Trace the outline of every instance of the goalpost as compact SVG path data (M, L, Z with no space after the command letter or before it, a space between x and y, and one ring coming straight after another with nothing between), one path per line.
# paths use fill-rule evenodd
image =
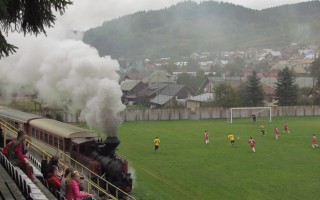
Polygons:
M254 121L254 114L255 116L255 120L260 121L267 121L271 122L272 118L272 107L238 107L236 108L231 108L226 111L227 122L232 123L233 123L235 119L239 119L250 118L251 121Z

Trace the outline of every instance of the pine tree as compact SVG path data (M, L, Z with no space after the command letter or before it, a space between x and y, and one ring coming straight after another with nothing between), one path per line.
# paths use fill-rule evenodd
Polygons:
M312 96L313 104L318 105L320 105L320 58L318 58L312 63L311 68L311 74L314 78L315 82L312 92Z
M290 71L288 67L286 67L278 73L278 76L276 84L276 88L275 92L276 94L276 98L278 101L277 105L282 106L290 106L297 105L298 101L298 87L295 83L294 85L295 79L295 78L292 71Z
M26 0L28 1L20 0L0 0L0 59L16 51L17 47L7 42L3 34L7 34L14 31L19 32L28 33L37 35L41 33L46 33L45 28L48 27L48 28L52 27L56 19L56 18L53 12L58 12L62 15L64 13L66 6L72 4L70 0Z
M243 100L243 106L252 106L250 107L257 106L263 106L264 104L263 99L264 101L264 94L260 81L260 79L257 75L255 71L253 71L252 75L248 77L246 85L245 84L244 90L242 94Z

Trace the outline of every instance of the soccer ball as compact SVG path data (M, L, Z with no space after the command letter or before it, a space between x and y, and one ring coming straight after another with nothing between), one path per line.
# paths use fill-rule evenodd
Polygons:
M236 138L239 139L240 139L240 137Z

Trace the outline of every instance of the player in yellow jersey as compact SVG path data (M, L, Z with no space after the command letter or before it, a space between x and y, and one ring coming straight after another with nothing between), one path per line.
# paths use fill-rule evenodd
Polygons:
M260 127L262 135L265 135L266 131L265 133L265 128L263 124L261 124Z
M156 140L155 138L153 142L155 147L155 152L157 152L160 145L160 141L159 137L156 137Z
M235 142L235 138L233 134L231 132L228 136L228 138L231 143L231 145L235 147L236 146Z

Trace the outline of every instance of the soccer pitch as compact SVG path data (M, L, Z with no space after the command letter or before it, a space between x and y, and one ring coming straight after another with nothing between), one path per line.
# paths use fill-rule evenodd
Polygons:
M253 123L249 120L239 121L231 124L221 119L194 121L148 121L124 122L119 129L119 136L121 143L118 148L118 154L127 159L132 170L134 179L133 195L142 200L172 200L187 199L210 200L214 199L259 200L295 199L299 200L319 199L320 149L312 149L311 144L312 134L316 134L320 142L320 117L288 117L284 118L273 118L271 123L267 122L263 123L267 132L266 136L260 135L260 122ZM154 152L153 141L157 135L161 139L161 144L158 152ZM248 143L250 136L254 137L256 144L256 153L252 152ZM229 133L234 133L236 140L236 148L232 147L227 137ZM275 138L273 130L275 125L280 129L280 136L278 142ZM210 143L205 145L203 133L208 130ZM289 125L290 135L283 132L285 120Z

